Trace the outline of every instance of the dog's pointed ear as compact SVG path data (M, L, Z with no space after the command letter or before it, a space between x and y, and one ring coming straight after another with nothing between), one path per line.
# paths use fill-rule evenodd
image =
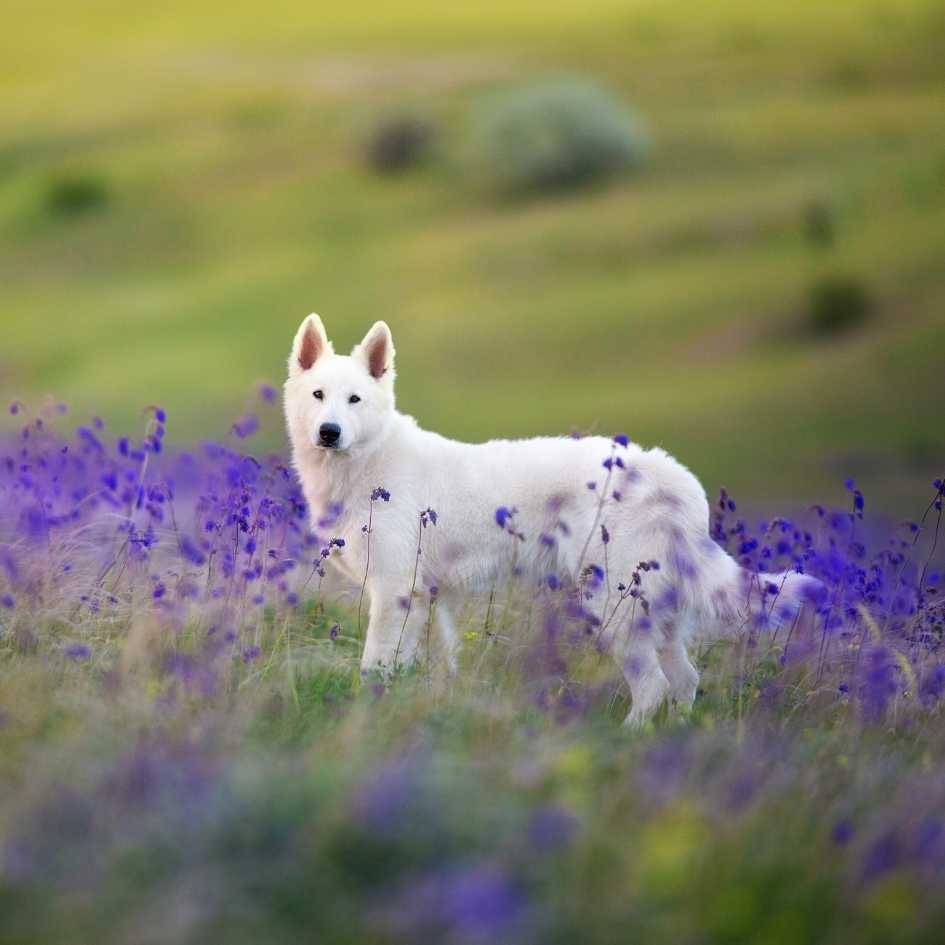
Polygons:
M352 357L359 359L363 362L371 376L378 380L386 375L389 379L393 379L393 367L395 354L391 332L387 324L383 321L377 321L371 328L360 343L352 350Z
M317 314L311 313L301 324L296 334L288 362L290 376L295 376L310 369L324 355L332 353L332 347L327 337L323 323Z

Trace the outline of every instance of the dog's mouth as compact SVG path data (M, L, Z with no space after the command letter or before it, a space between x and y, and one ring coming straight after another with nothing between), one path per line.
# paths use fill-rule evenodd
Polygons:
M333 443L326 443L320 439L316 438L313 445L319 450L328 453L338 453L336 454L346 453L348 449L348 445L343 445L337 442Z

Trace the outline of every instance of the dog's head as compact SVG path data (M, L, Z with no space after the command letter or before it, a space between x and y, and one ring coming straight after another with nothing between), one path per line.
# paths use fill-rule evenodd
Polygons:
M382 433L394 410L394 349L390 330L384 321L377 321L349 356L335 355L319 315L311 314L302 323L295 337L288 363L288 379L285 385L285 409L290 433L296 446L308 446L327 451L349 451L368 444Z

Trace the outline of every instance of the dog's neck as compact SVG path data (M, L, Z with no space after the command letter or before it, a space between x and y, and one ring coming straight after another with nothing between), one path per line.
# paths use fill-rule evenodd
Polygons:
M394 410L381 432L367 444L357 445L346 451L329 450L306 443L294 446L294 463L300 475L306 498L314 514L334 503L339 503L348 508L369 499L371 489L385 484L379 480L372 480L381 474L380 458L386 444L400 423L413 421Z

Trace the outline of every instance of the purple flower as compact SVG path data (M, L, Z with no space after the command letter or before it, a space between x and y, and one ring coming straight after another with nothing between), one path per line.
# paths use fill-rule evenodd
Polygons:
M79 643L73 643L66 646L63 652L67 658L77 662L88 660L91 656L91 650L89 646Z
M258 431L259 427L259 419L253 414L245 414L236 421L231 428L231 432L240 439L245 439L250 437Z
M200 566L206 562L206 556L191 538L186 535L182 535L180 539L180 550L183 557L188 561L195 565Z
M371 492L371 501L374 502L380 500L389 503L391 496L390 492L382 487L378 486Z
M7 593L0 596L0 606L1 606L7 609L11 609L15 607L16 602L14 597L11 594Z
M336 524L342 516L345 507L340 502L331 502L326 506L324 514L317 520L317 527L320 529L326 529Z
M629 437L625 434L621 433L613 436L613 441L618 445L626 448L629 443Z
M495 512L495 520L497 525L514 537L520 540L524 541L525 537L523 533L515 528L513 523L514 517L518 511L516 507L499 506Z
M270 404L274 403L277 397L277 392L275 387L268 383L263 382L258 386L257 391L259 399L265 403Z
M571 841L577 829L578 822L574 815L560 807L548 805L538 808L531 813L528 825L528 836L532 845L541 852L547 852L567 846Z
M244 663L247 664L257 659L261 653L260 647L252 644L251 646L244 648L241 654L241 658Z

